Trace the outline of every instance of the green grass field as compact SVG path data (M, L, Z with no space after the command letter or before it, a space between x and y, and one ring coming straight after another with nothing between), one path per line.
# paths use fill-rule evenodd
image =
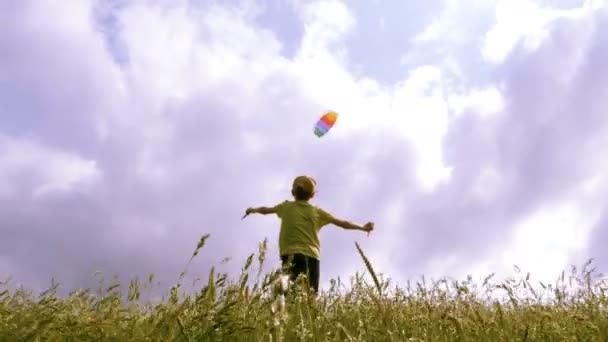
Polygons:
M81 290L62 297L56 295L57 283L44 293L34 295L29 291L0 288L0 341L7 341L533 341L608 341L608 303L606 283L589 268L590 261L578 272L574 266L569 276L562 274L554 284L530 284L529 274L517 279L494 280L491 276L476 285L470 278L460 282L444 280L428 283L422 281L400 288L378 277L362 251L357 244L367 276L357 274L347 288L332 280L332 288L315 298L292 287L287 299L277 294L277 272L261 275L266 249L264 242L257 256L253 254L247 260L240 278L232 280L211 270L207 283L196 294L185 295L179 285L185 273L181 274L177 283L159 303L141 303L140 295L153 281L152 276L145 282L132 281L124 290L117 282L101 291ZM192 257L204 246L207 235L202 238ZM260 272L250 272L255 261Z

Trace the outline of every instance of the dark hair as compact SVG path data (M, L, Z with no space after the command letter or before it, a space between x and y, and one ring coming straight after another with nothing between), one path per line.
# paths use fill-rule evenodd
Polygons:
M306 201L312 198L312 194L306 191L301 187L297 186L292 192L292 193L296 200L301 200Z

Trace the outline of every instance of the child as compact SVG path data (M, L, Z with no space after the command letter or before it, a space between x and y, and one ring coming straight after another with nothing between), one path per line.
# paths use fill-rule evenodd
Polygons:
M371 221L362 226L343 220L337 219L324 210L309 203L310 198L314 198L316 183L312 178L305 176L298 176L293 182L291 193L296 201L285 201L273 207L247 208L245 216L254 213L266 215L275 213L281 220L281 227L279 237L279 249L283 267L289 269L289 276L293 281L302 273L306 274L313 290L318 294L319 280L320 250L319 229L328 224L333 224L344 229L364 231L368 233L374 229L374 225Z

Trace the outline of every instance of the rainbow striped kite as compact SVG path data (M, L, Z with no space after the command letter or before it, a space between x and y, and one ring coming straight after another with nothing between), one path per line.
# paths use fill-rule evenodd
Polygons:
M335 123L337 119L338 114L336 112L332 111L328 111L322 116L316 124L314 128L314 133L317 137L321 138L324 135L332 128Z

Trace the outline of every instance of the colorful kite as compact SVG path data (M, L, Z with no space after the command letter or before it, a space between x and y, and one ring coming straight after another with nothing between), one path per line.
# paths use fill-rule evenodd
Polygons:
M316 124L314 128L314 134L320 138L324 135L332 128L335 123L337 119L338 114L336 112L330 111L324 114L319 120Z

